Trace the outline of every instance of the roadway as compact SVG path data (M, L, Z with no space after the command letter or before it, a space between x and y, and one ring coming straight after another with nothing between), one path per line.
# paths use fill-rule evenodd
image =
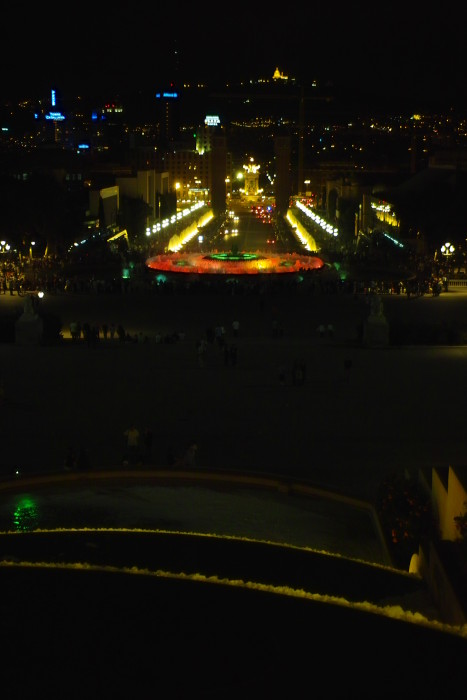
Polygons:
M273 214L273 198L266 199L263 205L254 205L263 207L256 214L252 213L252 205L239 200L233 200L231 204L232 215L227 217L225 222L217 233L201 242L196 237L186 245L185 250L192 252L209 252L214 249L225 252L231 251L234 246L240 251L254 252L259 251L274 253L304 253L304 248L300 241L295 237L289 227L281 221L275 221Z

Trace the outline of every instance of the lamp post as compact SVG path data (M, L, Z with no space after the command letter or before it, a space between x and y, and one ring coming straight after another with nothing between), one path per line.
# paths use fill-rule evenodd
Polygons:
M450 242L446 242L446 243L442 245L440 249L443 256L445 257L447 270L445 275L443 275L443 284L446 291L447 291L448 278L450 259L453 254L454 254L455 248Z
M454 253L455 252L455 248L450 242L446 242L446 243L442 245L440 249L442 254L445 258L447 267L449 267L450 261L450 259Z
M447 242L441 246L441 253L445 256L448 261L450 257L454 252L456 248L449 242Z

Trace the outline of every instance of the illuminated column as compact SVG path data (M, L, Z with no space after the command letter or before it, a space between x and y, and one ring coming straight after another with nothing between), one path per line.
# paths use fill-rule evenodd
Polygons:
M244 192L246 196L256 196L260 194L259 183L259 170L260 166L254 164L253 159L254 158L250 158L250 163L247 165L242 165L245 171L244 184Z

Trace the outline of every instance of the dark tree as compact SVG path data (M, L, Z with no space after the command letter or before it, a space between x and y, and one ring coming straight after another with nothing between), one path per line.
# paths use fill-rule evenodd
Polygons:
M86 208L85 198L82 194L70 193L62 186L52 174L33 173L26 180L22 181L7 177L3 179L2 190L4 195L1 222L1 233L16 246L20 252L27 253L33 240L36 244L38 254L52 254L65 252L66 248L82 229Z

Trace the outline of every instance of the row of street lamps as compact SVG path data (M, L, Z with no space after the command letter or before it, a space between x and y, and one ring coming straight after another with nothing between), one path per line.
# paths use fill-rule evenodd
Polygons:
M15 249L12 251L12 249L9 243L4 240L0 240L0 254L6 254L10 252L18 252ZM29 252L29 257L32 258L33 256L33 246L35 246L35 241L31 241L30 243Z

